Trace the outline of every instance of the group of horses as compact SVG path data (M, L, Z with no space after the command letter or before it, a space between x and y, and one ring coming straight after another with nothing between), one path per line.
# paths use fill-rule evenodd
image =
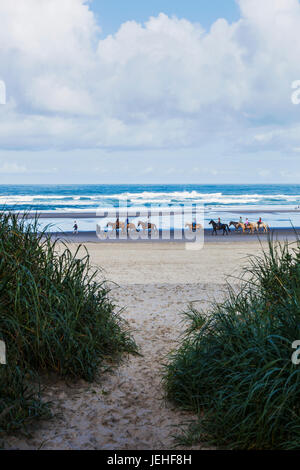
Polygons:
M247 224L240 222L230 221L230 223L228 224L218 223L213 220L212 220L208 223L213 226L211 227L213 228L212 235L217 235L217 231L223 230L223 235L228 235L231 230L230 231L230 226L234 226L235 227L235 231L239 231L241 228L243 233L249 233L253 234L256 232L260 233L261 228L265 234L266 233L270 230L269 225L263 222L258 223L248 222Z
M126 224L125 222L120 221L118 222L108 222L106 226L106 230L110 227L113 232L118 230L122 232L121 233L125 234L125 232L136 232L140 231L140 227L143 232L150 231L156 233L158 232L156 224L148 222L138 221L137 227L134 223L130 222ZM184 228L188 228L191 231L199 231L204 228L201 224L193 223L186 223Z
M138 221L137 227L134 223L130 222L126 224L125 222L120 221L118 222L108 222L106 226L106 228L111 227L112 231L116 231L118 230L125 234L127 230L127 232L136 232L140 231L140 226L143 232L150 231L156 233L157 229L156 224L148 222Z
M251 222L247 224L240 222L231 221L227 224L215 222L214 220L210 220L209 225L212 225L212 235L217 235L217 231L222 231L224 235L228 235L231 231L229 226L234 226L236 231L242 230L243 233L249 233L253 234L260 231L262 229L264 233L267 233L270 229L267 223L261 222L260 224ZM141 230L144 232L148 231L149 232L157 233L157 228L156 224L148 222L138 221L137 227L133 222L126 223L121 221L115 222L107 222L106 228L110 227L114 231L120 230L123 234L131 232L137 232ZM199 231L204 228L201 224L191 223L186 223L184 228L188 228L191 231Z

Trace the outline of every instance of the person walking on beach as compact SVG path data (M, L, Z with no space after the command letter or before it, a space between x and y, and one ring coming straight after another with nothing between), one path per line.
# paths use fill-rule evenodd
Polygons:
M74 229L73 234L78 234L78 226L76 221L74 221L73 231Z

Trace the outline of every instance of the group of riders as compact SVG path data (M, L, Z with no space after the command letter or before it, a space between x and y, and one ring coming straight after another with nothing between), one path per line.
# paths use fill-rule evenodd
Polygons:
M242 225L246 226L246 229L250 224L250 223L247 217L245 220L245 222L244 223L242 218L241 216L238 223L242 226ZM263 224L262 218L260 217L256 224L257 224L258 228ZM219 226L222 225L220 218L219 216L218 221Z
M241 227L243 233L249 230L253 233L258 230L258 233L261 227L265 233L269 231L269 225L263 222L261 216L256 223L250 222L247 217L244 222L241 216L238 222L234 222L232 221L228 224L222 223L220 217L219 217L217 222L212 220L208 223L212 226L213 230L212 234L217 234L217 230L223 230L223 236L226 232L227 236L230 231L230 227L232 224L237 232Z
M238 222L231 221L230 224L222 223L220 217L216 223L213 219L209 223L213 228L212 234L217 234L217 230L223 230L223 235L230 233L230 226L233 225L237 231L241 228L244 233L249 229L252 233L256 230L258 231L262 227L266 233L269 229L269 225L263 222L261 216L256 223L250 223L247 217L244 223L241 216ZM151 223L149 217L147 222L139 221L138 224L138 229L132 222L131 224L127 216L125 223L120 221L118 216L115 223L108 223L107 226L111 225L112 229L119 233L120 230L127 231L127 234L129 230L139 231L139 227L141 226L143 231L148 230L149 233L153 231L157 233L157 228L155 224ZM186 223L186 227L188 226L191 231L195 232L203 228L199 223L198 225L194 219L191 224ZM73 228L73 233L76 234L78 233L78 226L75 220Z
M134 223L130 222L129 218L127 217L125 221L125 222L119 220L119 217L117 217L115 222L108 222L106 226L106 232L109 226L113 229L112 230L117 232L121 231L123 234L126 230L127 233L133 231L140 231L140 226L144 232L145 231L148 230L148 233L152 231L157 232L157 228L155 224L151 223L149 217L147 222L142 221L138 221L137 227Z
M213 229L212 234L217 234L217 230L223 230L223 234L230 232L230 226L233 225L237 231L241 227L243 232L246 232L249 228L252 234L254 230L260 231L259 230L262 226L265 231L269 231L269 226L263 222L261 216L255 224L249 222L248 218L246 218L244 223L242 217L240 217L239 222L222 223L220 217L219 217L217 222L211 220L209 223ZM110 224L117 233L120 230L124 230L128 231L133 229L138 230L135 225L130 222L128 216L125 223L120 221L118 216L115 223L107 223L107 228ZM139 221L138 228L141 224L143 230L147 230L147 228L150 233L152 230L157 231L156 225L150 222L149 217L147 223ZM202 225L196 223L195 219L191 224L186 224L192 232L202 229ZM78 233L78 226L76 220L73 227L75 235Z
M266 227L269 228L268 225L263 222L260 216L256 224L250 223L247 217L244 223L242 217L240 217L239 222L230 222L229 225L227 224L222 223L219 216L217 223L211 220L209 224L213 225L213 233L217 230L225 230L225 232L230 232L230 225L234 225L237 231L240 227L244 231L248 229L252 229L254 225L255 229L259 230L261 226L264 228ZM135 228L134 224L130 223L128 216L125 222L120 222L119 217L117 217L116 222L111 224L114 230L118 231L121 229L125 229L128 233L128 229ZM138 227L140 224L144 230L152 231L153 228L157 230L155 224L150 223L149 217L146 223L139 221ZM190 224L186 224L192 231L196 231L198 229L203 227L194 221ZM76 228L77 231L77 225Z
M241 216L239 222L241 224L243 224L247 227L250 223L247 217L244 223ZM261 218L261 216L257 222L258 229L263 223L263 222Z

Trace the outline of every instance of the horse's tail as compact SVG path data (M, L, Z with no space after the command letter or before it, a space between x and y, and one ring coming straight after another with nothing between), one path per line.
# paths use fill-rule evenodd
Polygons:
M226 226L229 232L231 232L231 229L230 229L228 224L226 224Z

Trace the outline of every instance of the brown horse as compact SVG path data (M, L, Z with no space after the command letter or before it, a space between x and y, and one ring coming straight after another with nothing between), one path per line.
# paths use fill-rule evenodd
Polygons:
M117 223L115 222L108 222L106 227L111 227L113 231L116 231L117 229L121 229L122 233L126 232L125 231L125 223L123 222L118 222L118 224ZM117 224L118 226L117 228Z
M243 229L243 224L241 222L237 222L231 221L230 220L229 227L232 225L234 226L236 231L240 230L238 229L241 228Z
M135 231L136 233L137 229L134 223L128 223L126 229L127 227L127 231Z
M249 229L250 231L251 235L252 233L253 235L256 229L256 224L254 223L250 223L250 222L247 224L241 223L240 225L242 226L243 232L244 233L248 231Z
M199 231L204 228L203 227L201 224L186 223L185 226L185 228L188 227L190 231L193 231L193 229L197 231L197 230Z
M143 231L149 230L152 231L157 232L157 228L155 224L154 223L139 221L137 227L142 227Z

